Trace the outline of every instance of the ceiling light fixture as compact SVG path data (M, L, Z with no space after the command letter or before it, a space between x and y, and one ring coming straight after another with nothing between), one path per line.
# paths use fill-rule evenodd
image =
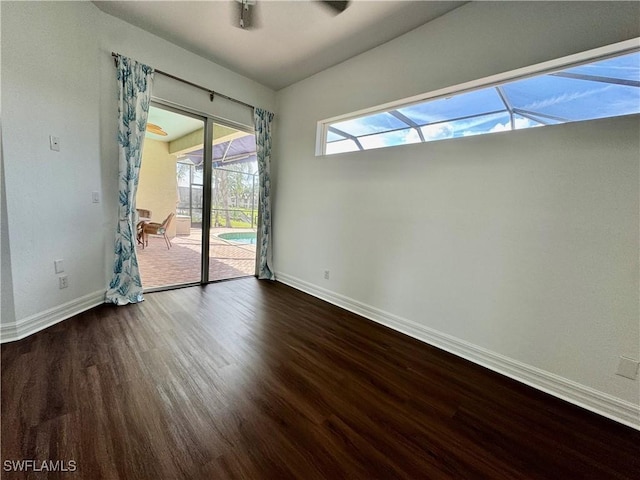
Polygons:
M253 25L253 9L256 4L256 0L236 0L240 5L240 13L239 26L244 29L250 29Z
M234 0L235 8L237 16L233 18L233 24L239 16L239 27L243 29L251 29L260 27L259 15L256 11L257 4L257 0ZM344 12L350 4L350 0L335 1L329 0L314 0L317 2L324 5L335 15Z

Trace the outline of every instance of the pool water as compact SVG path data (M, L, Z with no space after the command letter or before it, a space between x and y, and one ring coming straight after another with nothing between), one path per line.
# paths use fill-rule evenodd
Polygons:
M218 237L226 240L238 243L256 245L256 232L234 232L232 233L226 233L218 234Z

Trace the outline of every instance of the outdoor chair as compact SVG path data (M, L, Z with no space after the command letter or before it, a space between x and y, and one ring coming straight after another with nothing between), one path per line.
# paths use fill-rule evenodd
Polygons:
M151 211L146 209L136 209L136 235L137 243L141 245L144 249L144 237L143 226L150 221L151 215Z
M161 223L150 222L143 224L142 228L143 232L143 240L145 245L148 246L148 235L162 236L164 239L168 249L170 249L172 245L170 240L167 234L169 227L175 215L174 213L170 213L166 219Z

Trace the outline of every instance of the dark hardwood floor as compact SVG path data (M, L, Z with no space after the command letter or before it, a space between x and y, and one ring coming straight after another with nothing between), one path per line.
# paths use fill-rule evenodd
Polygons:
M18 342L2 345L2 478L143 479L393 479L519 479L640 478L640 432L588 412L283 285L248 279L145 295L143 304L125 307L101 306ZM78 469L72 473L6 472L6 460L74 461Z

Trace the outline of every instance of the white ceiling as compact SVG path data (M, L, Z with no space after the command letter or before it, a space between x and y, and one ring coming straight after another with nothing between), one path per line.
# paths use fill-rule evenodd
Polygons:
M98 1L92 2L101 10L150 32L190 51L276 90L280 89L397 37L450 11L467 2L453 1L379 1L354 0L342 14L335 15L321 2L304 0L294 1L258 0L255 8L260 27L249 31L238 28L237 11L233 0L213 1Z

